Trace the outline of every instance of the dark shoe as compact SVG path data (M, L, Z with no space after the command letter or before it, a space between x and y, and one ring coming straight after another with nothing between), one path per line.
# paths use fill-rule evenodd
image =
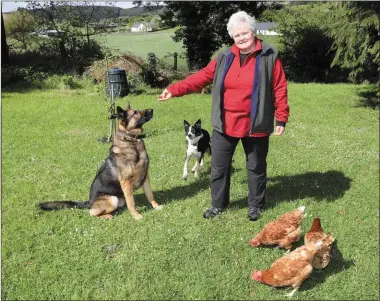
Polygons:
M206 219L212 218L218 216L222 211L222 209L214 207L212 207L208 209L204 212L203 217Z
M250 207L248 210L248 216L249 220L254 221L258 220L260 217L263 211L264 210L254 207Z

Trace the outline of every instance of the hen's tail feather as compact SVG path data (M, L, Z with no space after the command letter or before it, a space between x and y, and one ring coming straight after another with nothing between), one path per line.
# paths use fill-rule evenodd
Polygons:
M89 203L88 201L82 202L84 201L53 201L51 202L47 202L39 203L39 208L42 210L56 210L73 208L77 208L81 209L85 208L89 208Z
M305 213L306 206L301 206L296 209L302 213L302 214Z

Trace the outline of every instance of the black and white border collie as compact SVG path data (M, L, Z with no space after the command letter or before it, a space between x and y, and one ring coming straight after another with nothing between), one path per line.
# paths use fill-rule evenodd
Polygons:
M186 135L187 147L186 156L183 173L183 179L186 180L188 176L188 162L193 155L196 159L196 162L194 166L191 171L194 172L194 176L197 177L199 176L199 171L201 166L203 166L203 160L205 152L208 152L211 157L211 152L210 137L209 133L205 130L201 128L201 121L200 119L192 126L184 119L184 127Z

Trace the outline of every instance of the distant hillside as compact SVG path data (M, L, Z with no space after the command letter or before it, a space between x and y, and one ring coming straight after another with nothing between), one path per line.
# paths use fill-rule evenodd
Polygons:
M105 18L113 18L131 16L129 17L136 16L146 16L159 14L164 10L163 6L159 6L152 9L148 10L143 7L134 7L126 9L121 8L116 6L115 7L109 6L95 6L95 12L93 15L93 19L98 21ZM74 9L73 7L67 6L59 6L55 8L58 13L60 10L67 12L67 10ZM83 9L86 13L86 10L90 12L94 7L90 7L82 6ZM29 12L39 15L42 13L41 10L38 9L34 11ZM65 12L60 15L65 16Z
M120 16L138 16L158 14L163 13L161 12L165 9L164 8L163 6L159 6L151 10L147 10L143 7L136 7L125 9L121 9L120 12Z

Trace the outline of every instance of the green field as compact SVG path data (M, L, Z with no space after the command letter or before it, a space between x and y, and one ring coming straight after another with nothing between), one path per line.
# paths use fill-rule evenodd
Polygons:
M173 36L175 29L168 29L170 30L165 30L153 32L139 33L126 32L120 33L109 33L96 36L96 40L100 42L101 44L113 49L114 53L123 52L131 52L146 60L148 53L153 52L157 57L162 59L173 66L174 60L172 57L165 58L169 53L172 54L176 51L179 56L184 51L182 42L177 43L172 40L171 36ZM186 61L183 59L178 59L178 68L187 69Z
M173 41L172 37L174 34L175 29L170 29L155 32L137 33L128 32L116 33L110 33L97 35L95 39L102 44L112 49L114 53L125 52L131 52L141 57L146 61L148 53L153 52L157 57L162 59L170 65L173 65L174 59L171 57L166 57L168 53L172 54L176 51L178 55L185 52L182 41L177 43ZM262 36L261 38L276 46L277 41L276 37L270 36ZM178 68L187 70L186 60L182 58L178 58Z
M284 250L268 248L251 248L249 241L266 223L287 211L305 204L307 213L302 226L303 233L308 230L314 217L320 216L323 228L337 238L331 262L327 268L313 273L294 296L293 300L379 300L379 111L361 106L359 93L368 87L343 84L297 84L289 83L290 121L283 136L271 138L268 159L268 190L266 210L259 221L252 223L247 220L247 182L244 154L240 143L234 158L230 208L215 220L206 220L201 216L210 203L209 173L211 161L206 157L204 170L199 179L182 180L185 146L183 119L194 122L200 117L205 128L210 130L210 95L195 94L161 103L155 99L161 91L153 90L138 96L132 94L117 103L123 106L129 99L133 108L154 108L154 119L145 125L145 142L150 158L151 183L157 201L165 206L162 211L151 211L141 190L137 191L137 207L144 217L140 222L135 221L126 210L119 212L111 221L90 217L87 210L67 210L52 212L41 212L35 208L39 202L54 200L86 200L90 183L108 152L109 146L98 141L108 134L107 104L103 94L91 89L59 90L2 91L2 300L194 300L198 299L249 300L284 300L287 289L276 289L250 280L251 270L268 268L272 262L284 254Z

